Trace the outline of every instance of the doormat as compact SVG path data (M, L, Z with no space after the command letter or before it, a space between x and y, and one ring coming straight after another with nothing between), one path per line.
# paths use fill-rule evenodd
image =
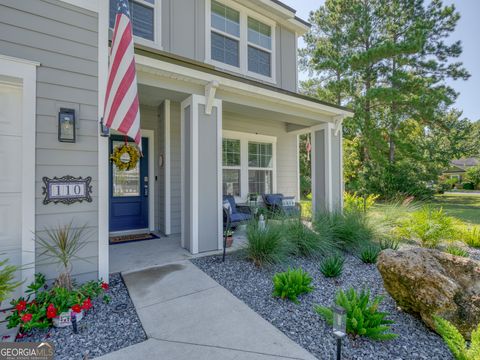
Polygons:
M156 235L152 233L144 233L140 234L136 234L117 236L113 236L109 237L109 243L111 244L115 244L131 242L156 239L160 238Z

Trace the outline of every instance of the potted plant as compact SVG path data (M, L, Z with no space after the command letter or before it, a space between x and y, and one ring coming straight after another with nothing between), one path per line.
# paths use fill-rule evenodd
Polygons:
M230 229L229 229L224 232L224 236L226 236L226 247L228 248L232 246L233 242L233 237L234 231Z

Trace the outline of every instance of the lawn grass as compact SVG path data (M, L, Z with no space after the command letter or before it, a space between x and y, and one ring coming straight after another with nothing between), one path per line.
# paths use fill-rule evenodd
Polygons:
M480 225L480 194L447 193L448 194L436 195L434 199L430 201L431 204L443 208L447 215L454 217L460 220L473 225Z

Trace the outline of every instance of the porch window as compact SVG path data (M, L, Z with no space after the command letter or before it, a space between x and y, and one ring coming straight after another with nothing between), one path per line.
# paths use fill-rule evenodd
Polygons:
M241 193L241 147L240 140L234 139L223 139L222 153L223 173L223 195L231 195L239 197Z
M250 71L264 76L271 77L271 62L272 40L272 34L271 27L253 18L249 17L248 20L248 71Z
M161 0L128 0L131 17L133 28L133 35L153 42L157 41L155 38L155 2ZM110 29L114 27L117 8L117 0L110 0L110 10L109 15Z
M211 1L211 25L212 29L211 34L211 59L233 66L238 67L240 66L240 52L239 48L240 40L240 13L216 1Z
M272 193L273 187L273 146L271 143L249 142L248 145L248 176L249 186L248 184L249 193L265 194Z

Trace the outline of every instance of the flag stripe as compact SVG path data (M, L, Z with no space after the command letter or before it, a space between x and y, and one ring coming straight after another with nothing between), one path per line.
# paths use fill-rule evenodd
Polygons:
M111 48L109 69L104 109L104 118L105 124L108 128L116 130L126 135L134 140L141 150L141 137L139 104L136 73L135 69L134 46L132 28L129 9L129 4L127 0L117 0L117 11Z

